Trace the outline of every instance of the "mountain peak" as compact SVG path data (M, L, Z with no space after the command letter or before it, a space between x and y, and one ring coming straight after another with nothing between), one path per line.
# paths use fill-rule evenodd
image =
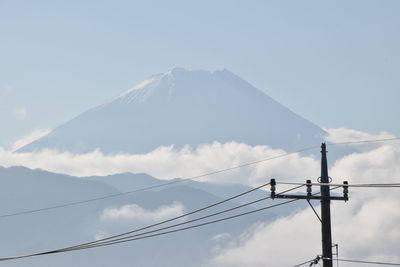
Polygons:
M262 92L241 78L226 69L213 71L197 70L189 70L182 68L175 68L167 72L156 74L136 85L111 101L88 111L55 129L51 134L32 143L21 149L23 151L47 148L55 148L62 151L83 152L91 151L97 148L104 152L115 153L121 152L138 153L147 153L161 146L173 145L178 148L188 145L195 147L201 144L217 141L222 143L234 141L254 145L266 145L287 150L292 150L320 142L324 134L322 129L297 115Z
M190 70L183 68L177 67L164 73L156 74L137 84L117 97L114 101L126 104L135 104L142 103L151 99L159 97L164 98L169 101L173 97L177 97L185 91L191 90L193 93L193 85L196 85L197 90L205 91L210 90L215 87L215 84L218 84L218 88L222 88L226 87L226 83L231 83L237 81L244 83L243 80L231 72L225 69L223 70L210 71L202 70Z

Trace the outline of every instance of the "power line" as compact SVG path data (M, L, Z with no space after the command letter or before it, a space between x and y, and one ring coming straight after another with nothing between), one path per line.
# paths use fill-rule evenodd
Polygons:
M267 183L255 188L247 191L229 198L209 205L195 210L173 218L169 219L153 224L143 227L126 232L108 237L89 242L74 246L66 248L65 249L81 246L89 245L102 242L120 237L124 236L151 228L173 221L177 220L210 208L216 206L234 199L244 195L252 192L265 186L269 184L270 183ZM239 207L232 208L229 210L233 210L242 207L247 206L268 198L267 196L267 198L263 198L249 203L238 206ZM215 215L208 215L208 217L214 216L218 214L219 213L215 213ZM207 216L203 217L207 218ZM297 188L299 187L294 187Z
M306 261L299 264L294 265L293 267L299 267L312 262L315 260L313 259Z
M361 263L370 264L381 265L396 266L400 266L400 263L392 263L386 262L370 261L359 260L347 259L338 259L336 260L346 262Z
M332 145L343 145L354 144L369 143L384 142L389 141L393 141L400 140L400 137L394 137L392 138L376 139L362 140L358 141L354 141L336 142L331 142L333 143L328 142L325 144Z
M298 199L294 199L288 201L269 206L251 211L239 214L208 222L186 227L168 231L156 234L146 235L147 234L163 230L181 225L186 223L180 223L172 226L159 229L143 233L136 235L126 237L119 240L113 240L106 242L83 247L77 246L65 249L61 249L56 252L65 252L73 250L79 250L111 245L121 243L143 239L157 236L172 233L194 228L234 218L239 217L261 211L267 209L286 204L300 200ZM201 218L195 219L191 221L191 222L206 218L224 213L247 205L253 204L262 200L270 198L271 197L267 197L245 204L220 212L216 213L213 215L208 215ZM299 188L303 186L298 186L293 188L286 190L276 194L277 195L283 194ZM317 192L311 195L321 194ZM332 188L329 190L333 190L337 188ZM96 241L91 242L95 243Z
M178 232L186 230L203 226L228 220L235 218L240 217L258 212L275 207L287 204L299 200L295 199L268 206L247 212L238 214L207 222L190 226L186 227L159 233L143 236L141 236L129 239L103 244L95 245L91 247L86 247L88 248L104 246L110 245L127 242L132 241L149 238L162 235ZM85 247L83 248L78 248L78 250L83 249L85 249Z
M173 182L142 188L138 189L124 192L108 195L103 196L95 198L88 199L80 201L70 202L63 204L48 207L36 209L29 210L13 213L8 214L0 215L0 218L3 218L16 216L26 214L39 212L49 210L61 208L83 204L90 203L88 202L93 202L110 198L118 197L124 195L130 194L153 189L163 186L169 185L178 182L176 181L171 181Z
M47 251L38 253L30 254L8 257L4 257L0 258L0 261L14 260L24 258L39 256L47 255L51 254L62 253L78 250L93 248L112 245L122 243L154 237L168 234L196 228L203 226L228 220L248 215L259 212L264 210L298 201L300 199L293 199L288 201L287 201L254 210L218 219L177 229L167 231L148 235L147 233L141 233L145 235L137 236L130 236L129 238L121 240L112 240L108 242L97 244L92 244L97 241L86 243L85 244L93 243L90 245L82 247L83 244L71 247ZM298 186L279 193L277 195L285 193L289 191L297 189L302 186ZM319 194L319 192L312 194L314 195ZM249 203L249 205L255 202L255 201ZM152 226L142 228L149 228ZM134 231L140 231L138 229ZM174 226L175 228L178 224ZM156 231L151 231L153 233ZM156 224L157 225L163 222ZM157 231L161 231L161 229ZM111 237L114 238L115 236Z
M107 243L101 244L95 244L91 246L83 247L77 247L69 249L63 248L64 249L59 249L37 253L8 257L4 257L0 258L0 261L13 260L30 257L60 253L92 248L117 244L122 243L154 237L168 234L182 231L200 227L232 219L248 215L279 206L291 203L299 200L296 199L291 200L272 205L267 206L257 209L237 214L231 216L225 217L211 221L206 222L185 227L167 231L148 235L134 237L127 239L115 241L111 241Z
M309 260L299 264L293 266L293 267L297 267L310 263L310 267L312 264L317 264L321 258L322 257L318 256L316 258Z

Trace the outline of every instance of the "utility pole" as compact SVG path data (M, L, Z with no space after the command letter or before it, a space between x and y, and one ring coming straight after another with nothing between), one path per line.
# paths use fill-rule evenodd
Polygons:
M332 246L331 223L330 200L330 185L320 185L321 197L321 218L322 248L322 253L323 267L333 267L332 260ZM330 184L328 173L326 144L324 142L321 146L321 174L320 183Z
M330 188L329 184L331 181L328 175L328 171L326 144L322 142L321 149L321 176L318 182L321 183L320 187L320 191L321 195L319 196L312 194L312 185L311 180L306 180L307 194L305 195L288 195L276 193L276 183L275 179L271 179L271 198L273 199L277 198L294 199L306 199L317 216L321 223L322 245L322 253L323 267L333 267L332 250L331 218L330 208L330 204L331 200L341 200L348 201L348 182L346 181L343 182L343 197L335 196L330 196ZM312 205L310 200L320 200L321 204L321 217L319 217Z

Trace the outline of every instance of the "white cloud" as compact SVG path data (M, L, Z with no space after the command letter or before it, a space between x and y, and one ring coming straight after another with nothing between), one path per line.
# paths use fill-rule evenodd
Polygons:
M101 213L100 219L102 222L115 223L127 222L129 223L133 222L140 223L149 223L161 221L178 216L182 215L184 212L184 207L180 202L175 202L170 205L162 206L154 210L147 210L135 204L128 205L124 205L120 207L114 208L107 208Z
M271 224L259 223L246 230L245 232L235 239L229 241L224 248L220 245L216 255L209 264L211 266L227 266L234 267L245 266L249 267L270 266L292 266L313 257L317 255L319 251L319 223L318 219L311 216L312 211L304 211L295 215L279 219Z
M99 224L97 227L97 231L95 235L95 240L97 240L111 235L116 233L120 233L133 228L151 224L173 218L184 214L185 210L184 205L178 202L174 202L169 205L164 205L152 210L147 209L135 204L124 205L119 207L111 207L104 209L99 218ZM185 220L182 217L179 221Z
M266 146L251 146L234 142L223 144L215 142L212 144L202 145L194 149L187 147L177 151L171 147L161 147L147 154L128 154L106 155L97 150L89 153L81 154L74 154L66 152L59 152L52 150L44 150L39 152L25 153L10 152L0 148L0 164L6 167L22 165L31 168L39 168L50 171L78 176L106 175L124 172L141 173L146 173L162 179L169 179L179 177L190 177L250 162L285 154L285 150L273 149ZM318 161L311 157L305 157L295 154L285 157L279 158L243 168L236 169L226 172L202 178L201 180L230 183L239 183L253 185L263 183L272 177L285 177L289 179L297 178L304 180L309 177L318 177Z
M368 140L386 139L395 137L396 136L386 132L381 132L377 134L371 134L369 133L356 130L344 128L326 128L324 129L328 134L325 139L329 142L337 143L344 142L354 142ZM356 144L359 145L361 144Z
M21 120L25 120L27 116L27 111L25 107L19 107L14 109L14 114L17 119Z
M46 135L52 131L49 129L35 129L34 131L22 137L13 143L12 147L12 151L18 150L20 148L42 137Z

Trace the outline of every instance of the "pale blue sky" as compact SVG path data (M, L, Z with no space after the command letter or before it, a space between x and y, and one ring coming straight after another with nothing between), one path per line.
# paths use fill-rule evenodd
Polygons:
M177 66L192 69L229 69L268 94L297 113L323 127L346 127L375 133L385 130L400 136L399 108L397 103L400 97L400 0L317 1L214 1L205 0L199 1L36 1L0 0L0 121L1 125L0 144L4 146L38 128L53 128L78 114L115 96L154 73L163 72Z

